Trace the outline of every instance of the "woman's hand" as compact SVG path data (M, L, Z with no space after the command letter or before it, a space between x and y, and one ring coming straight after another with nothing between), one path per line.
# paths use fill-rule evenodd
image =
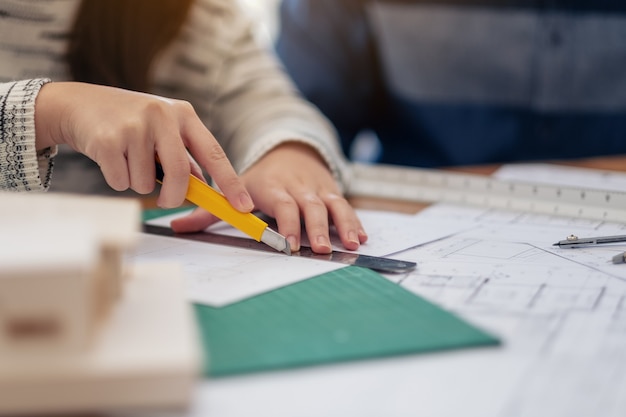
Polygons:
M367 236L354 210L341 194L335 181L325 164L314 149L304 144L289 142L272 150L241 176L258 209L275 218L278 225L278 231L288 239L292 250L298 250L300 245L301 222L304 221L304 226L313 250L318 253L328 253L332 250L329 235L329 220L334 224L344 246L350 250L355 250L367 240ZM189 232L202 230L217 220L214 216L199 208L188 216L172 221L172 228L177 232Z
M57 144L66 144L98 163L108 184L114 189L120 191L130 188L141 194L153 192L155 185L155 155L159 158L165 174L157 204L162 207L176 207L184 202L190 173L202 178L201 169L191 156L195 158L213 179L233 206L240 211L249 213L253 208L252 200L217 141L200 120L189 103L116 88L75 82L53 82L43 86L37 98L35 118L37 150Z

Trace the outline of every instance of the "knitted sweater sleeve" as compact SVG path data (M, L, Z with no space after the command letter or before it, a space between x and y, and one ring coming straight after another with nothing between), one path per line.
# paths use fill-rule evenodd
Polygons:
M0 190L7 191L44 191L48 189L52 167L53 158L56 152L56 148L47 148L38 152L35 145L35 101L38 93L42 86L50 80L44 79L33 79L4 83L0 83Z

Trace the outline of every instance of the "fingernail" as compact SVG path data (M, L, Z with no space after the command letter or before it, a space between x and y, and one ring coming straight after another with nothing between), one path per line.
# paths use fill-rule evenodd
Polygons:
M348 234L348 240L351 242L356 244L357 246L360 245L360 242L358 238L357 232L353 231L350 231Z
M253 209L254 205L250 196L246 193L241 193L240 196L240 202L242 209L247 210L251 210Z
M297 251L300 249L299 245L295 236L291 235L289 235L288 237L287 235L287 240L290 246L290 249L293 251Z
M326 250L326 252L330 252L331 250L331 246L329 240L324 236L318 236L316 240L319 246L321 246L328 250Z

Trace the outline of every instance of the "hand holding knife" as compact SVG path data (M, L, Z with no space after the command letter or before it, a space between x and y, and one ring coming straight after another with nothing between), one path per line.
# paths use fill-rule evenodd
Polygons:
M273 230L269 228L268 224L251 213L241 213L234 208L223 195L204 182L190 174L186 198L190 202L208 211L217 217L251 237L258 242L262 242L276 250L291 255L290 246L286 238ZM161 164L157 160L156 165L156 172L157 182L162 183L164 174Z

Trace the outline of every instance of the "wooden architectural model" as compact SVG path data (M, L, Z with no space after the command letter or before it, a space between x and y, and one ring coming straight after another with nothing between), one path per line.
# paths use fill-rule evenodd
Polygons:
M181 273L177 265L137 265L128 260L139 237L140 207L136 201L128 199L75 196L56 194L27 194L1 193L0 198L0 358L0 415L86 411L105 411L109 409L169 407L185 406L200 365L198 347L191 311L183 296Z

